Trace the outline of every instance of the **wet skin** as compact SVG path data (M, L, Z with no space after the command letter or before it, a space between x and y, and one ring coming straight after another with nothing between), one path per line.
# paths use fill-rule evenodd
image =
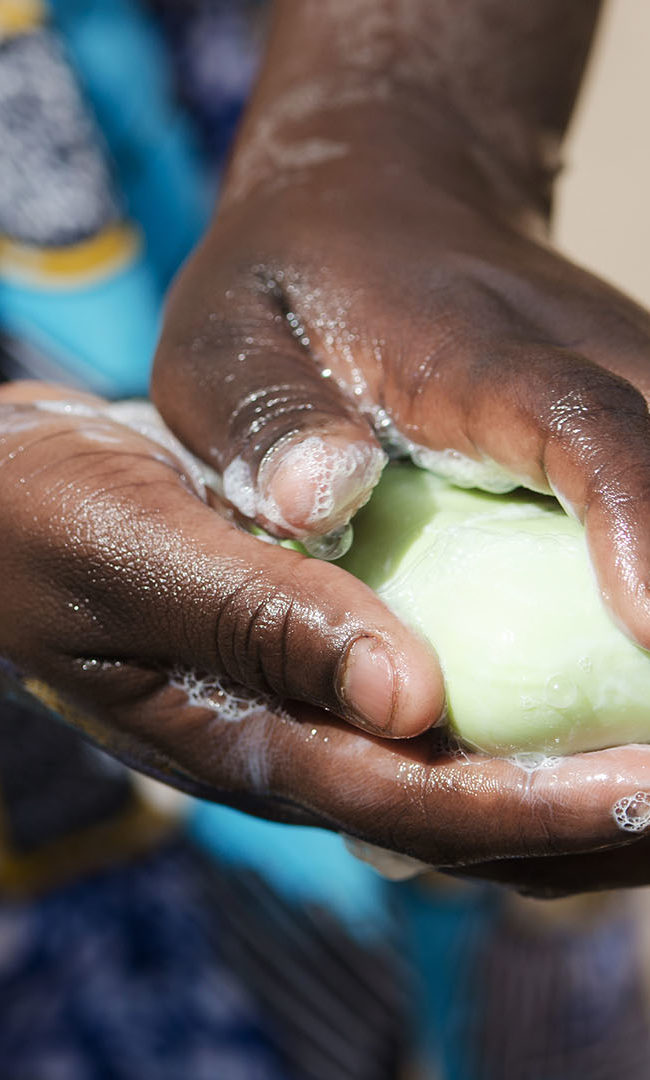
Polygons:
M650 318L632 302L552 252L545 239L552 172L547 149L562 137L598 6L577 0L568 21L564 4L532 1L514 14L505 0L468 4L462 33L436 48L448 14L446 2L360 6L361 37L349 58L337 37L344 3L279 3L267 64L232 161L219 215L171 294L151 392L165 418L187 447L222 471L237 463L230 495L272 532L302 536L339 528L366 496L379 458L379 421L388 416L399 433L419 445L495 462L517 481L542 491L556 490L585 523L604 599L631 635L649 647ZM367 589L335 567L262 544L238 529L231 507L201 502L175 458L111 421L47 414L28 404L45 392L19 386L0 392L0 538L5 561L0 648L23 671L48 683L78 710L79 726L118 756L183 788L271 817L340 829L437 865L510 881L521 889L581 889L647 881L643 841L630 846L611 813L618 800L650 789L650 749L633 747L578 756L529 776L508 762L451 756L430 728L440 718L444 689L435 657L394 619ZM232 723L213 708L193 707L167 674L175 668L199 668L281 700ZM307 474L286 456L309 437L317 450ZM325 501L315 471L324 461L334 479ZM553 95L544 69L551 50L556 58ZM482 107L485 85L495 93L488 110ZM370 15L380 9L387 19L378 30Z
M3 576L0 650L29 678L41 680L59 693L63 715L117 757L184 790L275 819L337 829L410 854L432 865L496 876L530 891L611 885L613 857L585 856L588 872L576 881L577 854L616 845L618 883L640 880L638 862L630 859L611 811L616 802L650 786L650 747L628 748L575 756L530 776L510 762L452 754L434 730L409 740L385 739L361 732L325 710L287 698L331 693L341 641L375 628L408 651L408 636L363 585L334 566L264 544L242 532L217 498L208 506L193 489L182 463L155 444L106 417L58 415L12 399L48 393L47 388L16 385L3 391L0 501L5 572ZM215 698L210 705L192 705L170 672L193 667L219 675L225 691L254 686L263 699L239 721L227 719ZM544 855L565 855L548 861L552 876L539 874ZM522 857L533 858L529 878Z

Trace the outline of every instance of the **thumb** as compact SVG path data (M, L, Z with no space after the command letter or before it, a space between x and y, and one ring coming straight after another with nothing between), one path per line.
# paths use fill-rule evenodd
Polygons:
M290 299L271 275L248 272L243 284L215 286L214 265L201 272L201 253L173 290L155 366L151 393L166 422L185 445L222 474L225 497L247 517L256 520L275 535L297 537L321 536L342 529L370 495L386 460L366 419L348 402L313 352L308 334L290 310Z
M125 540L142 562L142 575L135 572L129 578L148 583L140 597L128 597L129 609L145 612L146 634L136 627L138 659L168 668L183 667L227 677L238 685L273 696L319 705L368 730L392 737L409 737L430 728L442 714L444 692L441 672L433 652L394 617L371 590L340 568L273 545L265 544L229 524L179 486L175 497L166 496L164 522L156 505L149 525L141 514L132 518L138 536Z

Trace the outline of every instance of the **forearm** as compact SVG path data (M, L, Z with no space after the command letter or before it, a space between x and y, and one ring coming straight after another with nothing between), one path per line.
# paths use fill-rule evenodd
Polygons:
M249 183L266 154L282 167L283 160L315 158L349 145L377 144L393 126L404 141L404 153L439 155L441 171L449 176L464 170L467 162L500 190L504 201L525 201L547 214L552 181L558 168L560 143L569 120L592 39L601 0L528 0L524 4L506 0L276 0L266 60L239 142L246 149L245 162Z

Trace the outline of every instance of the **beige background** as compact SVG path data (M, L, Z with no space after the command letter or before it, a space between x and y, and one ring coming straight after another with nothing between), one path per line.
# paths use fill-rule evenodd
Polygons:
M650 307L650 0L608 0L585 82L565 151L566 170L560 183L555 218L555 235L565 252ZM650 888L622 897L602 898L603 906L632 903L638 910L641 947L645 956L650 1001ZM565 919L582 918L590 902L587 897L552 905L550 910ZM520 901L531 917L544 913L544 906Z
M555 220L555 236L570 256L650 306L650 82L650 0L608 0L586 81L565 150L566 170L560 185Z

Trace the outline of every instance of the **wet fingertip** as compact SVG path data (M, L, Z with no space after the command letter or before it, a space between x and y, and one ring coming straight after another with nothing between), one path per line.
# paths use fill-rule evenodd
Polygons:
M313 434L272 454L267 463L262 465L258 478L261 500L260 509L269 519L298 533L330 532L344 527L355 512L366 502L378 480L386 460L384 453L378 446L364 440Z
M435 727L443 726L448 720L447 701L443 674L437 654L429 642L412 633L406 650L402 655L399 669L400 679L400 698L394 724L395 734L399 737L415 737Z

